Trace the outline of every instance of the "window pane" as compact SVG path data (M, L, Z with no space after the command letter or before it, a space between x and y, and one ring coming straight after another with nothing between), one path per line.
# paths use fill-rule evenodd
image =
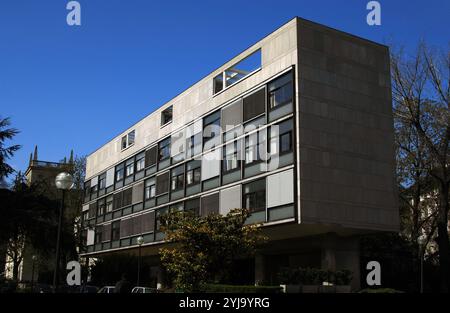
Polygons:
M170 137L169 137L159 143L159 161L166 159L170 157Z
M281 134L280 141L280 152L287 152L292 150L292 146L291 133L289 132L282 135Z
M146 159L142 158L138 160L137 159L136 166L136 170L139 171L143 170L145 167L145 160Z
M135 140L135 132L134 130L132 131L128 134L128 146L130 146L134 144Z
M186 175L186 179L187 185L191 185L193 182L193 170L191 170L187 172Z
M289 103L292 101L292 87L290 83L288 84L283 86L271 92L270 92L269 96L270 108L275 108L275 107Z
M130 164L126 166L126 176L129 176L133 174L134 172L134 165L132 164Z
M214 94L220 92L223 88L223 74L222 72L215 76L213 81L214 85Z
M164 125L172 121L173 113L173 107L171 106L161 112L161 125Z

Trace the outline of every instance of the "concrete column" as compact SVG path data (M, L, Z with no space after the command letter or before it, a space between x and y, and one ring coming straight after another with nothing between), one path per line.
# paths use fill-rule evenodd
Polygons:
M327 233L329 234L325 234L322 240L321 251L321 268L324 269L332 270L336 270L336 256L337 242L337 238L336 234L332 233Z
M260 253L256 253L255 256L255 286L260 285L264 280L265 282L265 257L264 255Z
M351 283L352 291L356 291L360 290L361 273L360 272L360 255L359 238L355 236L356 237L348 237L342 238L341 248L339 250L337 254L336 262L338 270L342 269L346 269L352 271L352 279Z

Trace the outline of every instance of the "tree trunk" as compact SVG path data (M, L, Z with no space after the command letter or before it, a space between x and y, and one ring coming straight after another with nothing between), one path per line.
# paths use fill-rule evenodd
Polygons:
M445 182L441 182L440 187L440 193L439 214L437 226L438 230L438 236L437 241L439 248L439 259L441 275L441 292L449 292L450 272L450 245L448 233L448 223L449 201L449 184Z
M13 280L18 280L19 272L20 261L19 258L15 258L17 257L13 258Z

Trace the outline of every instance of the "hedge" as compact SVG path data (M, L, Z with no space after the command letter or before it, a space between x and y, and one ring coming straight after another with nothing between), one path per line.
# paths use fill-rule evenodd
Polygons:
M283 289L279 286L264 286L242 285L235 285L215 284L207 284L204 290L205 292L216 293L281 293Z

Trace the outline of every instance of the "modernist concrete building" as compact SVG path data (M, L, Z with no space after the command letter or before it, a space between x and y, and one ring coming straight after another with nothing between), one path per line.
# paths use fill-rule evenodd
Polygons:
M87 162L83 219L87 229L87 257L123 252L134 253L137 249L136 238L141 235L146 239L141 251L147 255L156 255L163 242L164 234L160 232L158 218L170 208L193 210L202 215L213 213L226 214L232 207L247 207L253 212L248 222L263 222L263 230L270 238L245 272L251 280L273 282L281 266L308 266L335 269L347 268L353 271L353 287L358 288L360 271L358 236L370 232L399 230L399 218L395 179L393 132L388 47L299 18L294 18L214 71L88 156Z

